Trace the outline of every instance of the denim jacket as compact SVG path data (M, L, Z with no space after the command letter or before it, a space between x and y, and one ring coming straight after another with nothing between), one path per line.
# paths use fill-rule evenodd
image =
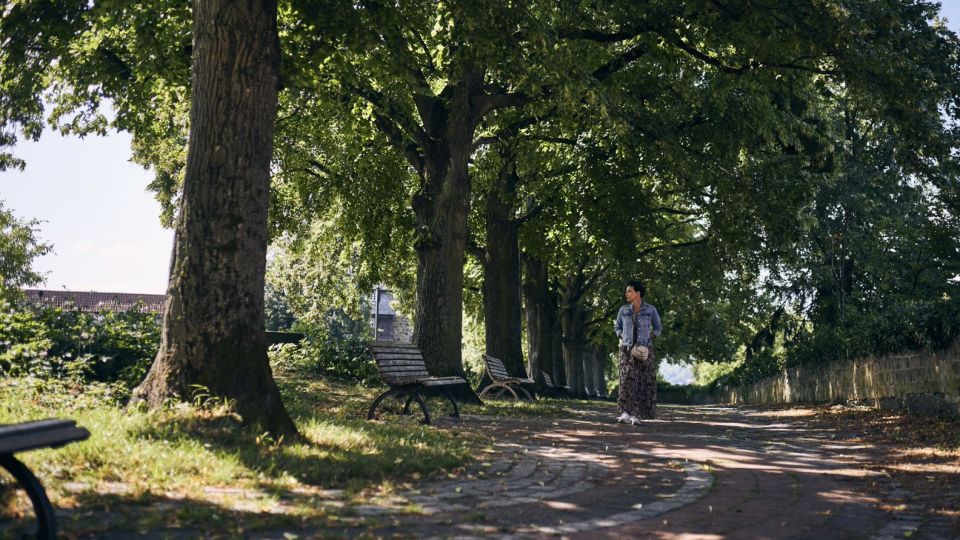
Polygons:
M627 304L621 307L617 315L614 327L619 338L621 347L630 347L636 344L647 346L651 346L651 336L660 337L662 330L661 320L655 307L645 301L635 319L639 324L639 330L636 334L636 342L634 342L635 332L635 321L631 304Z

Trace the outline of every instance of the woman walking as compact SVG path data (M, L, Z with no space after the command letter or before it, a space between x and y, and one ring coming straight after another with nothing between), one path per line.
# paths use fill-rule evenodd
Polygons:
M618 408L621 412L617 422L636 424L639 420L656 418L656 382L657 364L654 353L653 340L661 335L662 327L658 312L653 305L644 302L645 288L641 281L631 280L626 283L625 297L628 303L620 308L615 321L615 330L619 338L619 365L620 385L618 401Z

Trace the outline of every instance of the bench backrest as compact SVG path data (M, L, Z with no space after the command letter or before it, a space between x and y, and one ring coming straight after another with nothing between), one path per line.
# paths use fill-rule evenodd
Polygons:
M407 343L391 342L374 342L369 345L368 349L375 359L380 376L390 386L399 386L416 383L430 377L421 353L415 345Z
M492 380L499 381L510 379L514 379L508 373L502 361L495 357L485 354L482 355L482 356L486 364L487 371Z
M549 388L554 388L555 386L554 384L551 376L545 372L541 370L540 372L544 380L545 385Z

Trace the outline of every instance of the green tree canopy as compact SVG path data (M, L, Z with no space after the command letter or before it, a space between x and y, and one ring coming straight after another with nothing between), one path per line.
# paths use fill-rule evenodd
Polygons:
M39 222L35 220L24 220L19 218L0 201L0 299L9 301L20 295L20 287L37 285L43 281L43 276L33 269L33 264L36 259L52 251L52 246L41 241L37 236Z

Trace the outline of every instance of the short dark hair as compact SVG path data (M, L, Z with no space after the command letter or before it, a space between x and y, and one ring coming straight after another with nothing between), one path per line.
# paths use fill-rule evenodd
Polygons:
M645 286L643 282L638 280L630 280L626 282L626 286L633 288L635 292L637 292L642 298L645 297Z

